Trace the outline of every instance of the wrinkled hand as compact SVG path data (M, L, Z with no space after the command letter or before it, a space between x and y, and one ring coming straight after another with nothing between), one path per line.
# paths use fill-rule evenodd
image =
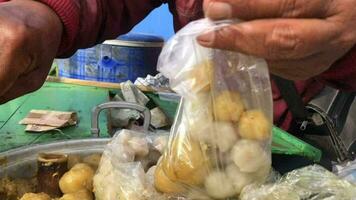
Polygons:
M204 34L198 37L200 44L207 47L211 47L236 51L265 58L268 62L271 73L293 80L300 80L309 78L317 75L327 70L331 65L345 54L355 45L356 39L356 0L204 0L204 11L208 17L215 20L222 19L238 18L246 21L242 23L222 28L216 31Z
M0 6L0 104L4 103L10 100L33 91L41 87L45 80L60 43L62 32L62 25L56 14L48 7L38 2L30 0L14 0L7 3L1 3Z

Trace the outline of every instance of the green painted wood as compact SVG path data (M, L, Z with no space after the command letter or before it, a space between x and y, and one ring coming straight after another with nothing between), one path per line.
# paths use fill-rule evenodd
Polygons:
M58 83L46 83L41 89L34 93L0 106L0 151L4 151L25 145L42 143L68 139L87 138L91 138L90 130L91 110L94 106L107 101L108 90L95 87L81 86ZM79 124L76 126L63 129L61 133L57 131L52 131L44 134L34 133L28 133L23 130L26 127L17 123L26 116L31 109L59 110L60 111L73 111L78 113L79 119ZM100 119L100 124L102 131L102 137L108 137L105 113L102 113Z

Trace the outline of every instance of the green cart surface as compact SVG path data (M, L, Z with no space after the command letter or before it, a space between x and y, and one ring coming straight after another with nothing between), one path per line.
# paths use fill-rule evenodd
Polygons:
M42 88L35 92L19 98L0 106L0 152L26 145L50 142L69 139L88 138L92 137L90 132L91 110L96 105L106 102L108 99L108 93L109 89L87 86L81 86L69 84L57 83L51 83L47 82ZM78 113L79 121L78 125L62 129L62 132L58 131L52 131L44 134L24 132L25 126L19 124L19 121L23 119L32 109L54 110L63 111L72 111ZM104 112L100 118L100 124L102 137L108 137L107 130L106 119Z

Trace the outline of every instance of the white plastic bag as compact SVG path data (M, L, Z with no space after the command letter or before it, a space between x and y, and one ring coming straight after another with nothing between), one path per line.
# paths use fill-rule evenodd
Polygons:
M308 166L288 173L275 183L263 185L252 185L245 188L242 193L241 200L356 200L356 185L349 182L338 177L320 166L314 165L312 166Z
M265 60L233 52L204 48L197 43L196 38L199 34L233 23L233 22L214 22L204 19L189 24L175 35L165 46L159 59L158 70L164 75L169 78L172 89L183 97L174 125L171 131L168 148L163 157L157 165L155 176L155 185L158 190L164 193L192 196L197 199L221 199L237 197L243 188L250 184L264 181L270 171L271 161L271 134L273 103L268 69Z
M93 181L96 200L112 200L116 199L125 200L135 200L166 199L165 195L159 194L154 188L153 181L153 174L150 168L154 166L161 155L161 151L165 148L165 143L167 140L168 134L161 133L159 134L148 134L127 130L122 130L114 136L111 142L106 147L103 153L99 167Z

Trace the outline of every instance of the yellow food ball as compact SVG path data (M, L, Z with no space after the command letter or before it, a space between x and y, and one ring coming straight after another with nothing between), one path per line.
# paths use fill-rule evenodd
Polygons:
M20 200L51 200L50 196L44 193L28 193L24 194Z
M59 185L61 190L64 194L77 192L78 191L85 189L89 191L92 191L93 185L93 181L94 171L89 165L82 163L80 163L75 165L72 169L63 175L59 182Z
M244 105L242 100L240 96L237 92L224 91L219 94L216 97L213 101L214 107L214 114L215 120L220 121L228 121L235 122L239 121L240 117L244 110Z
M203 62L196 66L194 66L194 68L188 72L189 76L188 80L192 81L192 89L194 93L201 92L207 92L210 90L212 82L213 82L213 66L211 61L207 60L208 61Z
M68 155L68 160L67 165L68 169L70 169L75 165L79 163L81 163L82 160L80 156L78 155Z
M182 193L186 190L183 187L176 183L175 183L168 178L164 172L161 167L161 164L158 164L155 170L154 177L154 184L156 189L161 192L166 193L175 194Z
M93 154L88 156L87 156L83 158L83 163L85 163L89 165L95 170L97 169L100 163L101 159L101 154Z
M176 137L172 144L170 151L163 157L162 162L162 168L165 173L169 179L192 186L201 185L204 181L205 178L208 173L210 166L209 160L203 151L199 143L193 140L185 135L181 135L181 137Z
M260 140L265 140L270 138L271 136L271 123L264 114L264 113L258 110L251 110L243 113L238 124L238 132L241 137L245 139Z
M73 193L65 194L58 200L93 200L93 196L92 193L86 190L80 190L80 191Z

